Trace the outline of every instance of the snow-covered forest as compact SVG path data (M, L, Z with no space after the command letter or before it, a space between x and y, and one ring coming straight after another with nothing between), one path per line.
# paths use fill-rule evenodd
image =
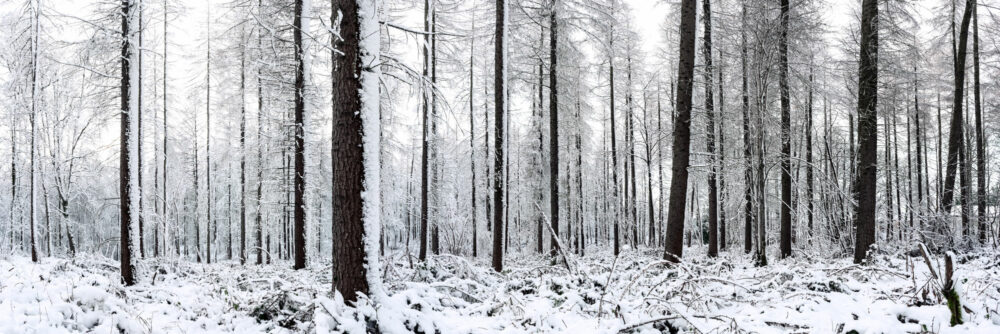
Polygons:
M1000 333L1000 141L1000 0L3 0L0 8L0 333Z

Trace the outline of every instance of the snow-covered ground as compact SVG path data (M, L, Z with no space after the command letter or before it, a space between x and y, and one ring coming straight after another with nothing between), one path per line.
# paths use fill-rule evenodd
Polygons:
M208 265L172 260L141 260L141 284L126 289L119 283L117 261L85 255L74 260L47 258L37 265L22 256L0 258L0 333L220 333L363 332L376 329L384 333L658 333L675 331L695 333L981 333L1000 333L1000 252L961 256L957 267L966 324L950 327L948 308L933 293L939 289L921 257L875 255L875 265L858 266L844 260L815 259L802 255L790 260L772 260L770 266L758 268L741 252L709 260L698 247L686 249L686 264L670 267L659 261L660 250L626 253L617 259L607 253L571 261L572 273L563 265L534 257L508 259L506 273L493 274L486 257L474 262L445 254L411 268L405 255L385 259L393 265L383 272L388 298L377 303L363 301L351 308L330 294L330 267L319 266L296 272L286 264L243 267L232 261Z

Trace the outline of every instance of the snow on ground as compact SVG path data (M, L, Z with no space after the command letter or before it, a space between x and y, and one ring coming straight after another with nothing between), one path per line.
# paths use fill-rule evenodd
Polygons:
M508 259L506 273L493 273L484 257L474 263L446 254L411 269L407 257L399 255L385 259L392 264L383 275L389 299L374 304L366 299L351 307L330 293L330 266L293 271L286 264L243 267L232 261L208 265L172 260L140 260L142 282L126 289L119 283L117 262L103 257L85 256L72 260L47 258L37 265L24 256L0 257L0 333L237 333L361 332L378 330L385 333L668 333L855 333L1000 333L1000 256L997 252L960 256L956 276L960 279L961 297L966 308L964 325L949 327L950 312L934 294L937 288L922 258L877 255L873 265L855 266L848 260L809 259L805 254L791 260L772 260L770 267L756 268L748 255L736 253L709 260L698 247L686 249L686 263L671 267L660 261L660 250L625 253L616 260L609 253L571 260L572 274L563 265L534 257Z

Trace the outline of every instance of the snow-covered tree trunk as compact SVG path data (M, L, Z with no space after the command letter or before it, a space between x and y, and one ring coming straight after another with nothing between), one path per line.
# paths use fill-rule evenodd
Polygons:
M333 199L333 235L333 289L342 295L346 301L357 301L359 294L367 294L378 298L381 294L381 281L378 252L380 229L380 149L379 92L378 81L381 74L378 65L380 50L378 15L378 4L376 0L334 0L332 22L339 22L339 38L334 39L333 100L333 127L333 172L334 176Z
M137 17L138 5L135 0L122 0L122 16L121 81L120 88L121 118L119 193L120 219L120 266L123 281L127 286L136 284L135 261L136 256L135 252L138 248L138 216L131 210L138 207L138 185L136 181L138 177L137 143L138 120L130 114L138 109L138 87L132 83L139 81L138 67L133 65L138 64L138 48L137 32L140 28Z

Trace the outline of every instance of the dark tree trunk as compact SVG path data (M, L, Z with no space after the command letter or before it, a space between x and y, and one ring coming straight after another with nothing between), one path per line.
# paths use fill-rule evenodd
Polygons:
M678 92L676 102L677 118L674 124L674 139L673 148L671 189L668 209L667 234L664 259L673 262L680 262L683 250L683 239L688 173L690 158L690 131L695 53L696 7L696 0L682 0L681 7L680 37L678 72Z
M167 0L164 0L163 23L163 31L164 47L162 56L163 62L162 66L163 70L163 111L162 123L163 131L163 140L162 144L163 156L162 169L163 169L161 194L162 216L161 220L165 229L169 210L167 206L167 176L168 172L167 167L168 152L167 111L168 92L167 87L168 82L167 77L168 74L167 69L168 22L167 17ZM158 247L154 249L154 256L159 257ZM164 241L164 249L167 249L167 243Z
M743 1L741 11L741 70L742 74L741 91L743 126L743 138L745 167L744 168L744 179L745 183L744 192L744 253L749 254L753 249L753 235L752 230L754 222L754 216L755 210L754 206L753 191L752 149L750 125L747 65L746 9L746 2Z
M874 0L864 0L862 4L861 35L859 74L859 83L858 128L860 144L859 153L859 160L857 164L858 173L854 188L855 196L859 201L856 216L856 241L854 259L854 263L861 263L866 259L869 248L875 241L875 231L877 144L877 119L876 108L877 104L878 66L878 2Z
M712 41L711 36L711 0L703 0L703 21L704 27L703 48L705 69L704 70L706 126L706 147L708 154L708 162L709 166L708 177L708 257L716 257L718 253L718 199L717 176L717 161L715 145L716 138L713 87Z
M421 216L419 258L422 262L427 260L428 240L429 206L428 198L429 192L429 178L430 168L429 159L431 140L429 137L431 118L430 120L428 95L426 83L422 81L421 86L423 103L422 108L423 117L422 134L421 181ZM429 51L426 47L430 45L430 34L424 34L424 52L422 80L426 80L429 74ZM429 32L430 0L424 0L424 30Z
M130 114L133 110L132 97L131 85L132 81L131 72L130 68L136 48L133 44L132 36L135 32L131 31L132 26L131 21L138 7L134 0L122 0L122 21L121 28L122 34L121 67L120 101L122 113L120 119L120 155L119 196L120 218L120 250L119 254L122 279L126 286L134 285L136 281L134 274L133 252L131 240L131 233L134 219L132 215L130 198L133 189L132 180L130 176L131 168L129 158L131 154L133 133L131 128L133 120L130 119Z
M374 219L377 223L378 217L364 217L365 209L374 205L361 196L364 191L379 190L377 178L372 182L370 173L380 173L377 169L366 172L366 166L378 166L378 162L365 161L377 153L365 152L366 147L373 147L364 141L365 136L377 138L378 133L367 133L372 130L379 131L379 124L365 124L369 122L378 122L378 116L365 114L378 110L378 99L363 101L362 91L371 92L373 88L365 86L376 84L373 73L362 73L372 69L363 69L362 59L369 56L360 47L362 38L379 38L379 33L368 31L363 36L361 20L373 20L376 13L370 7L367 13L361 13L357 0L332 0L334 13L343 13L340 19L340 38L334 38L332 48L340 52L333 55L335 63L332 72L334 85L332 86L333 100L339 102L333 104L333 143L332 148L334 184L333 189L333 206L332 235L337 239L332 243L333 253L333 290L341 293L346 301L355 302L360 294L369 294L370 284L367 278L369 270L377 272L377 264L368 261L376 255L367 253L366 239L371 240L369 234L379 232L366 225L366 219ZM296 259L301 258L304 265L304 254L302 240L296 240ZM297 4L297 17L301 12L301 0ZM378 194L367 198L378 203ZM374 103L376 106L365 106L364 103ZM371 16L362 19L361 15ZM335 14L332 20L338 20Z
M246 103L245 98L246 94L245 90L246 84L246 51L241 49L240 68L240 95L241 99L240 118L240 213L240 241L239 256L240 264L245 264L247 255L246 248L246 147Z
M32 16L31 51L32 55L31 66L31 111L29 115L30 129L30 139L29 182L30 186L29 191L30 253L33 262L38 262L39 258L36 241L36 211L35 207L36 195L36 159L37 155L36 140L36 121L38 92L37 71L38 63L39 15L39 10L37 2L32 4ZM123 77L129 74L123 71L123 72Z
M791 216L792 191L791 168L791 127L790 104L788 80L788 46L787 39L790 13L789 8L789 0L781 0L781 28L779 36L779 77L781 114L781 138L782 142L781 157L781 200L780 255L781 259L792 255L791 242L792 237Z
M138 102L137 115L137 152L136 156L137 164L137 173L138 207L137 209L138 223L139 252L140 258L145 258L145 240L144 231L145 221L142 196L142 191L143 187L142 182L142 156L143 141L142 124L142 115L143 81L139 79L135 83L138 93L136 97ZM137 51L138 61L137 71L140 78L142 77L143 63L142 57L143 41L143 29L139 28L137 41L138 47ZM139 26L143 27L143 5L140 4L138 11Z
M718 112L719 117L718 146L717 170L721 169L725 161L725 111L724 113L725 98L723 86L724 78L723 67L720 63L718 74L719 75L718 86L718 93L719 97ZM724 251L727 247L727 234L726 213L725 206L727 198L727 191L725 179L726 173L723 172L718 174L719 204L718 212L719 220L719 236L718 240L719 244L719 250Z
M918 217L922 217L924 206L924 180L926 180L927 175L924 167L925 159L923 144L924 139L923 132L920 120L921 114L919 106L919 93L918 84L916 79L918 71L915 65L914 68L914 121L916 140L916 157L917 193L917 204L916 209L919 213ZM921 222L920 227L923 228L922 218L918 218Z
M553 234L550 245L551 255L553 256L557 255L558 248L559 228L559 194L558 190L559 170L558 117L559 111L558 107L557 68L557 45L558 33L556 17L555 1L553 1L549 17L550 24L549 47L549 91L550 95L549 102L549 150L550 158L549 162L550 178L549 182L550 198L550 216Z
M946 215L950 212L953 205L955 178L964 143L963 110L962 100L964 92L966 55L968 35L971 14L974 6L974 0L967 0L961 24L954 66L954 83L953 110L949 140L949 145L945 181L942 192L941 206ZM967 219L966 214L967 210L963 210L963 220Z
M506 103L506 42L506 0L496 0L496 26L494 39L495 43L494 85L495 111L495 133L494 148L495 152L493 188L493 198L494 211L493 223L503 222L503 207L506 202L503 192L503 180L505 155L504 150L504 119L507 108ZM497 272L503 272L503 230L495 225L493 232L493 242L492 267Z
M978 9L978 2L974 2L972 11L973 31L974 97L976 136L977 168L977 205L978 237L980 244L986 244L987 233L986 210L986 176L985 135L983 127L982 102L980 87L980 63L979 40Z
M663 150L664 152L662 125L662 108L660 94L659 84L657 90L657 139L656 143L658 148L657 150L658 172L658 187L659 191L658 206L659 211L658 216L658 226L660 227L659 232L656 237L656 247L663 243L664 230L663 226L664 218L664 209L663 205L664 201L663 162Z
M431 176L431 194L433 201L431 216L433 220L431 235L431 249L433 254L437 255L441 253L440 244L440 216L439 212L440 198L440 170L438 140L439 136L437 129L438 118L437 105L437 95L435 91L437 87L437 51L436 20L436 9L433 5L431 8L430 25L431 40L430 45L430 86L431 130L432 141L431 150L431 164L430 168Z
M938 210L942 209L944 186L943 168L942 162L943 142L942 144L943 133L940 92L938 92L937 97L937 168L936 172L937 176L936 184L937 188L937 194L938 198L937 205Z
M294 124L293 128L294 134L294 217L293 227L294 257L293 269L302 269L306 267L305 240L305 204L304 200L305 184L304 127L305 91L305 51L303 47L302 17L303 0L295 0L294 27L293 31L295 60L296 66L294 108ZM342 126L347 126L359 133L360 123L354 127L349 127L355 124L347 125L338 124L338 128ZM344 11L346 21L356 10ZM342 6L357 6L356 2L348 1ZM342 29L350 29L350 24L341 22ZM341 211L334 210L341 216L346 214ZM357 112L358 108L352 108L349 112ZM350 61L360 62L352 58L346 58ZM338 119L339 123L347 121ZM350 187L346 185L337 185L344 187ZM342 139L336 142L343 143ZM341 102L342 105L347 102Z
M813 133L814 127L813 123L814 87L814 80L812 64L810 62L809 84L808 89L805 139L806 141L806 182L807 220L808 243L812 244L814 220L814 177L813 154Z
M532 159L537 159L535 165L537 168L541 168L541 161L544 150L544 142L543 133L541 130L542 106L544 99L543 90L544 84L543 80L544 66L543 62L539 56L537 89L538 97L538 103L535 107L533 118L533 122L535 122L538 137L537 148L537 155ZM537 244L536 251L541 255L544 251L544 219L540 207L535 210L536 218L536 226L537 234L536 238ZM544 194L538 184L533 192L534 196L534 202L540 206L543 200ZM544 35L544 27L542 27L542 35ZM543 39L542 44L545 44Z
M474 77L475 55L475 38L473 34L470 43L469 87L470 148L471 192L471 210L472 236L472 257L476 258L478 254L477 211L477 205L478 199L477 194L477 182L475 162L475 141L476 137L475 132L475 120L474 99ZM475 17L473 17L471 31L476 31L475 24Z
M609 56L609 78L610 100L609 104L610 114L610 122L611 137L610 142L611 146L612 168L612 179L613 183L612 196L613 225L614 242L613 249L613 253L616 257L620 252L620 232L618 190L618 172L617 168L618 164L617 155L615 116L614 61L614 55ZM613 52L613 35L609 39L609 52Z
M577 198L577 208L576 219L578 228L577 235L578 255L583 256L585 248L584 221L583 215L584 213L584 195L582 171L582 140L581 136L583 121L581 117L580 103L577 99L576 116L577 127L575 131L575 146L577 155L576 160L576 168Z
M256 260L257 265L263 264L263 256L265 252L263 240L262 211L263 207L262 202L263 178L263 146L264 144L262 134L264 106L263 87L262 78L263 78L261 66L257 66L257 131L256 135L257 139L257 184L256 195L255 236ZM258 48L262 47L262 33L258 31L257 40L257 44ZM258 0L257 4L258 16L262 7L262 1ZM270 240L270 233L267 240ZM268 241L268 251L270 249ZM267 257L270 258L270 253Z

